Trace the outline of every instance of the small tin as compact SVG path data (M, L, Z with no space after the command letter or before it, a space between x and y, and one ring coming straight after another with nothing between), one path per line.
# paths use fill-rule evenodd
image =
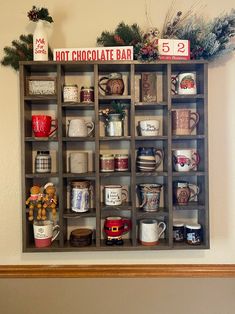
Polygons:
M110 154L104 154L100 155L100 171L103 172L113 172L114 170L114 155Z
M184 223L178 222L174 222L173 225L173 238L174 242L183 242L184 240Z
M75 83L74 85L65 85L63 89L63 96L64 102L77 102L78 100L78 87Z
M114 165L115 171L127 171L129 170L128 159L128 154L116 154L114 158Z
M70 241L71 245L75 247L79 247L88 246L92 244L92 235L93 231L91 229L85 228L79 228L74 230L73 230L70 235Z
M92 87L81 87L80 96L80 101L83 103L89 103L94 102L94 88Z
M37 154L35 158L35 172L38 173L50 173L51 171L51 157L49 153L49 151L37 151Z
M202 240L202 234L201 225L199 224L188 224L185 226L186 230L186 242L191 245L197 245L201 244Z

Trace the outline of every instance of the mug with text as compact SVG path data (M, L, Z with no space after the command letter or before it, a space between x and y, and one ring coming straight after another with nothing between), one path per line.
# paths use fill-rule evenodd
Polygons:
M199 121L199 115L197 112L193 112L192 113L190 109L179 109L175 110L172 110L172 131L173 135L190 135L196 127Z
M143 120L138 122L140 133L141 136L155 136L159 135L159 130L160 124L158 120Z
M52 221L46 220L44 221L34 221L33 228L34 232L34 236L35 246L36 247L38 248L49 247L52 243L58 236L60 232L60 228L58 224L54 226Z
M124 200L124 203L127 199L128 195L128 191L125 189L120 185L105 185L104 188L104 201L105 205L112 206L114 206L121 205Z
M35 137L48 137L54 133L57 129L58 128L57 121L50 116L46 115L32 115L32 130L34 134ZM54 121L54 126L53 124ZM54 127L53 129L51 128Z

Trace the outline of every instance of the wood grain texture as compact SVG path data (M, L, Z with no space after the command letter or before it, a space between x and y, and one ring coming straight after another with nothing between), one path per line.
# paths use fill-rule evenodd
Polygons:
M0 278L76 278L235 278L235 264L175 264L165 265L161 264L157 265L143 265L130 264L126 265L0 265Z

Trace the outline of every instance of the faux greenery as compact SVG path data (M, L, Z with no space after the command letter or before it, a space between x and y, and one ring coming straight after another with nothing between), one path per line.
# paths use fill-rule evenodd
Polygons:
M20 35L20 36L18 40L13 40L12 42L12 46L8 46L3 48L5 55L1 61L2 66L9 66L13 68L14 70L18 70L19 68L19 61L29 61L33 60L33 37L32 33L27 35ZM54 59L53 58L53 54L52 51L49 46L48 51L48 55L50 60Z
M31 10L27 13L28 19L34 22L37 22L39 20L44 20L50 23L54 22L53 21L52 17L49 14L49 13L48 9L43 7L41 8L39 8L34 5Z
M103 46L129 46L135 45L140 42L142 41L142 34L140 28L136 23L129 26L123 22L122 22L120 23L119 23L115 30L113 32L105 31L102 32L100 37L97 38L97 44Z
M110 107L104 109L99 112L102 117L106 120L107 123L110 119L110 115L113 114L119 114L120 119L123 120L124 120L125 116L126 116L126 112L125 111L126 105L118 101L112 101L110 105Z

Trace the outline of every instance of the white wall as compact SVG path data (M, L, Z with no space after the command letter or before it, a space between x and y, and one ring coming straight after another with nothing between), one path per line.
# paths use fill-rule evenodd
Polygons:
M1 152L0 157L0 174L1 178L0 189L0 264L72 264L139 263L235 263L235 257L234 243L235 239L235 220L234 201L235 167L234 157L235 151L235 125L234 121L235 109L234 99L235 77L235 54L212 63L209 67L209 152L210 174L210 210L211 232L211 249L204 251L166 251L144 252L108 252L72 253L22 254L21 216L20 143L20 127L19 76L12 69L0 66L0 90L1 100L0 133ZM3 47L10 44L13 39L17 39L21 33L26 34L33 31L34 25L27 20L27 12L33 5L44 6L48 8L55 21L51 26L50 44L52 48L69 47L90 47L95 46L97 37L104 30L113 30L120 21L124 21L129 24L136 22L142 27L148 26L145 14L145 0L120 0L116 2L105 0L76 1L71 0L32 1L27 0L19 1L7 0L0 3L1 18L0 23L0 59L3 55ZM153 25L161 27L166 13L171 1L154 1L146 0L150 7L149 12ZM207 18L218 16L221 12L229 12L234 4L234 0L226 0L216 3L212 0L200 2L206 6L201 10ZM179 9L185 11L194 1L177 1Z

